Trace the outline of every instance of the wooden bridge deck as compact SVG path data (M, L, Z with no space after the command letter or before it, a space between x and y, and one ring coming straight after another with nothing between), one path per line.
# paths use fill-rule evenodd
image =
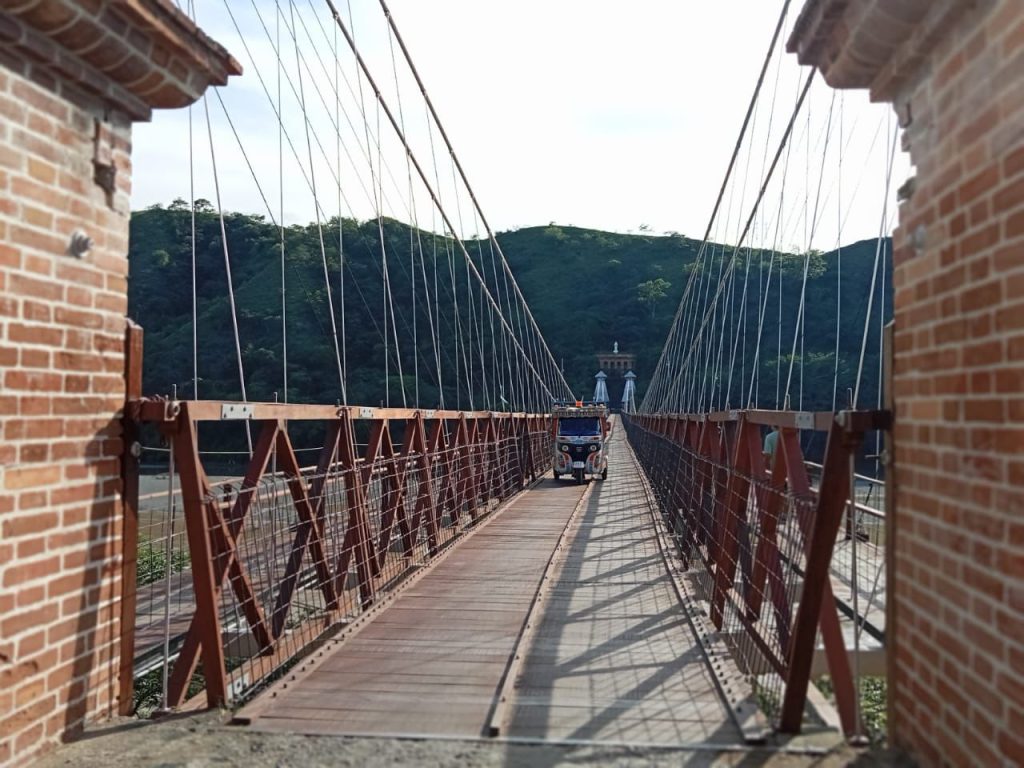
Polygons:
M377 734L476 738L498 727L500 736L558 741L587 741L674 745L699 742L742 743L742 737L731 719L676 595L659 550L638 472L621 432L612 440L610 478L585 488L549 478L514 501L351 637L331 643L322 655L242 709L238 719L256 730L320 734Z

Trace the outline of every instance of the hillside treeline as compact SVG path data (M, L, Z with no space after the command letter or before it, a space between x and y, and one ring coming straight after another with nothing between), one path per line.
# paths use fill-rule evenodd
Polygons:
M365 221L334 220L317 225L285 228L284 309L287 317L288 399L293 402L333 403L341 399L324 272L330 280L336 327L344 344L349 403L380 405L387 391L391 405L400 405L403 388L409 405L436 406L442 389L447 407L470 407L468 374L473 377L473 407L502 408L507 391L479 386L494 365L488 348L478 355L490 315L451 242L390 219ZM591 396L597 354L618 343L621 350L635 354L640 397L653 373L701 243L681 235L619 234L551 224L501 233L497 237L548 344L577 396ZM131 220L129 314L145 328L144 387L147 393L192 397L192 212L185 202L135 212ZM791 403L796 408L801 376L804 409L831 409L836 362L837 294L843 297L839 326L839 404L855 384L876 243L873 239L843 247L841 276L836 252L810 255L805 328L794 362ZM764 310L756 404L772 409L788 375L806 255L795 253L777 255L778 270L764 299L769 253L744 253L722 306L728 308L726 360L736 347L732 395L726 396L727 365L720 381L708 380L722 402L738 408L749 385L761 306ZM283 397L281 231L259 215L229 214L224 219L248 399L267 401ZM238 399L240 392L220 218L206 201L197 201L194 216L199 396L211 399ZM878 328L877 315L870 328L860 403L873 405L877 394ZM385 298L382 235L399 348L397 356ZM465 243L486 269L493 268L488 243ZM721 256L706 267L714 291ZM621 382L613 379L609 387L614 400L621 391ZM344 274L338 270L344 252Z

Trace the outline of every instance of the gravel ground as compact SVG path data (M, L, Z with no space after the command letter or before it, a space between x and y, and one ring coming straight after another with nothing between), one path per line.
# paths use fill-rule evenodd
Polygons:
M728 752L693 749L648 749L602 745L517 744L497 741L427 740L341 737L314 737L260 733L227 724L225 716L215 712L165 718L157 722L123 720L92 728L78 741L64 745L35 763L43 768L133 766L171 767L242 766L249 768L310 768L314 766L371 766L473 767L546 768L550 766L612 766L626 768L673 766L728 768L838 768L845 765L861 768L902 768L911 764L880 751L858 752L848 747L800 753L778 749L739 750Z

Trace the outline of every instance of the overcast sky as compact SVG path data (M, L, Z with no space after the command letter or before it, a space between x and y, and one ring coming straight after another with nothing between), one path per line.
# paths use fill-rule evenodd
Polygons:
M637 0L627 3L598 0L389 0L391 10L491 225L499 230L553 222L625 232L646 225L656 232L676 231L694 237L702 236L781 7L781 0ZM280 147L275 109L277 12L274 0L240 1L198 0L197 22L236 56L246 71L219 94L241 139L237 142L217 98L208 98L223 208L278 216L283 189L285 220L292 223L316 218L307 175L314 176L322 211L368 218L374 209L428 226L426 194L418 186L410 207L405 157L381 114L380 153L385 166L348 172L341 167L378 152L372 91L363 83L368 129L358 111L356 66L341 40L339 72L347 72L347 117L338 112L340 131L332 123L333 23L322 0L279 1L284 13L281 54L283 120L287 134ZM790 164L786 202L773 198L773 207L828 208L816 229L812 213L786 217L783 245L805 246L815 231L817 248L877 235L882 207L887 142L891 142L886 106L868 104L866 94L850 92L838 99L820 82L809 99L810 115L798 121ZM156 113L153 123L137 127L134 145L134 207L189 197L188 110ZM400 111L418 159L429 168L433 163L423 105L399 58L398 86L392 70L387 27L376 0L351 0L354 17L348 17L347 0L336 0L383 91ZM770 70L747 158L741 156L732 208L720 223L720 240L739 230L766 163L792 107L802 73L788 53ZM192 110L196 196L215 199L203 102ZM457 209L448 185L449 215L469 215L464 198ZM300 100L305 99L313 137L307 145ZM292 20L302 59L288 39ZM823 154L829 166L822 184L817 183ZM441 152L438 179L451 173ZM469 235L478 227L468 221L459 227ZM898 164L893 190L906 173ZM794 0L788 27L802 3ZM385 199L375 204L374 183Z

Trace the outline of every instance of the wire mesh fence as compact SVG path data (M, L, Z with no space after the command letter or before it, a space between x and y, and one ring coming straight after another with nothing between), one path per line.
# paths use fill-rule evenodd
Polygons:
M854 623L848 645L856 649L877 647L884 644L886 609L886 578L885 565L886 527L885 502L886 488L884 480L855 473L851 484L856 494L846 504L843 521L832 557L830 571L840 607ZM820 486L821 468L819 464L807 462L808 470L814 489Z
M321 450L319 465L302 468L278 422L267 422L244 477L209 479L195 500L175 477L189 474L172 459L181 449L163 455L169 471L148 482L165 484L163 490L140 495L139 572L136 614L135 688L138 714L177 704L208 687L210 670L222 667L226 701L242 699L331 631L354 619L405 580L550 464L550 432L544 419L523 417L465 420L436 420L427 434L422 421L379 421L372 424L369 444L345 448L345 432L332 450ZM211 635L196 592L204 590L203 572L211 578L219 652L208 654L201 641Z
M165 705L166 671L164 659L177 654L180 647L180 635L187 626L185 618L194 604L191 579L191 565L183 518L183 507L180 486L174 473L169 452L161 446L149 446L141 450L140 463L149 470L143 479L137 507L139 520L137 538L133 676L135 693L133 711L144 716Z
M702 604L765 714L778 726L791 677L797 619L815 546L821 549L821 540L812 540L822 494L823 466L802 461L796 429L783 431L777 450L784 455L777 461L764 450L760 427L737 416L720 420L645 423L639 418L625 420L627 431L682 559L691 596ZM884 482L851 473L853 493L838 501L843 511L835 542L829 542L826 596L853 620L840 631L838 618L822 607L823 623L846 636L836 638L855 651L884 639L885 519L878 503L884 493Z

